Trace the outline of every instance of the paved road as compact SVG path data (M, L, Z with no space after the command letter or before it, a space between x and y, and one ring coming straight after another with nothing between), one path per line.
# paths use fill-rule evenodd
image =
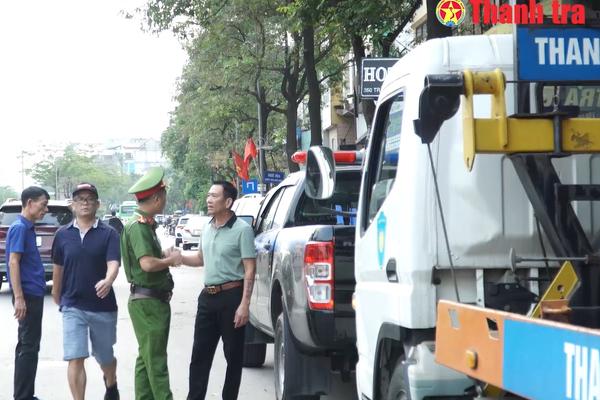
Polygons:
M188 367L192 344L196 299L203 282L203 274L201 269L183 267L172 270L176 288L172 301L172 311L171 334L168 349L171 384L175 400L185 399L187 391ZM37 378L37 395L43 400L66 400L71 398L66 379L66 362L62 361L62 325L61 314L48 295L45 300L45 311L43 323L43 334ZM127 311L128 286L124 274L120 274L114 286L119 305L118 342L115 349L118 360L118 379L122 400L133 400L133 369L137 352L137 345ZM10 400L12 392L13 359L16 340L17 325L12 316L11 294L5 284L0 291L0 381L0 400ZM273 359L272 346L268 346L266 364L261 368L244 370L239 400L271 400L275 398L273 384ZM220 347L216 354L208 392L207 399L219 399L226 365ZM100 369L91 357L86 362L88 377L88 398L93 400L101 398L103 388ZM345 400L352 400L356 398L354 384L343 384L335 376L331 395L323 398ZM172 238L163 237L164 246L170 245Z

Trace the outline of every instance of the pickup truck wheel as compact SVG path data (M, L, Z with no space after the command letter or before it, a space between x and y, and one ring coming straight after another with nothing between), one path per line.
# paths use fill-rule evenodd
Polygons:
M288 387L285 383L297 378L291 367L294 365L296 349L291 339L291 334L287 319L282 312L277 319L275 332L274 351L275 394L277 400L320 400L320 395L295 396L288 393Z
M266 343L258 343L254 344L245 344L244 348L243 367L247 367L254 368L260 367L264 364L266 356Z
M175 241L175 247L179 247L180 243L181 243L182 239L176 238Z
M409 390L404 378L404 370L401 362L398 362L395 367L389 385L387 396L387 400L409 400Z

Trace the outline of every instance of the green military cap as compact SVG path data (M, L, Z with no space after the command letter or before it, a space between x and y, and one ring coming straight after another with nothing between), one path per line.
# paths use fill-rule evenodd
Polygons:
M162 167L152 167L132 186L129 188L128 192L135 195L138 201L139 200L146 198L152 195L160 190L166 186L163 180L164 176L164 171Z

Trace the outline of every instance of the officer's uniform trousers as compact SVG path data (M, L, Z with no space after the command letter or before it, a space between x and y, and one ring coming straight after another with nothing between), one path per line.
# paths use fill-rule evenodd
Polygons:
M167 348L169 333L171 313L170 304L157 299L150 298L146 299L130 299L128 305L129 314L131 319L139 347L135 370L135 386L136 400L172 400L173 398L170 388L167 360Z

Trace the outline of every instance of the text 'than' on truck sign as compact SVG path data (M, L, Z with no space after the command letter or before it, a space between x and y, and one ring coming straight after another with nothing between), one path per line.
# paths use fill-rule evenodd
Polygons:
M561 28L554 26L550 28L542 27L516 26L517 70L518 79L528 81L551 81L555 82L584 81L596 81L600 79L600 28L579 28L567 27Z
M361 98L366 98L377 99L380 93L380 90L384 80L387 76L389 70L398 60L398 58L363 58L361 65L361 93L360 91Z

